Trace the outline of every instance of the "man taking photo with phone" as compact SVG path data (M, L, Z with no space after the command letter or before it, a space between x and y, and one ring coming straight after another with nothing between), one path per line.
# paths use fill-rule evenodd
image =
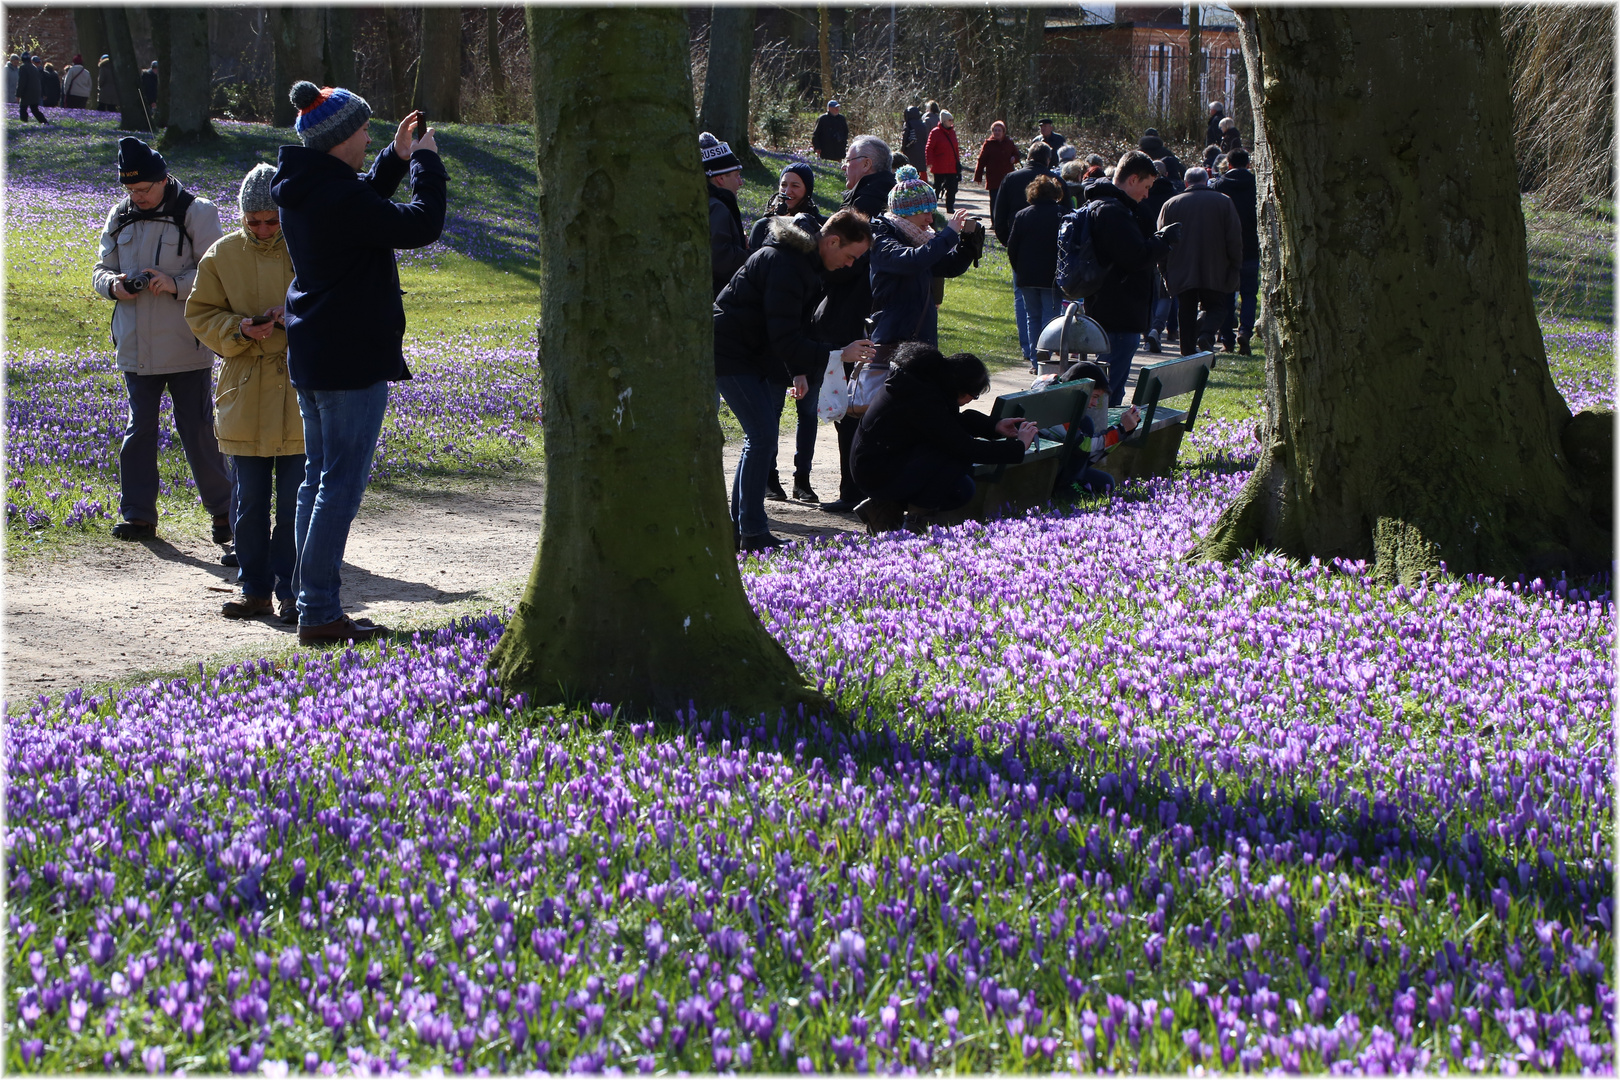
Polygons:
M343 614L340 569L349 530L367 483L387 403L389 382L411 378L402 351L405 320L394 250L424 247L440 238L445 220L447 175L431 128L413 131L423 114L407 115L368 172L361 173L369 141L370 105L348 90L298 82L289 95L299 114L294 126L303 145L282 147L271 189L294 270L285 310L290 378L298 393L307 461L295 522L297 608L301 644L368 640L388 634L387 628ZM396 204L391 196L409 173L410 203Z

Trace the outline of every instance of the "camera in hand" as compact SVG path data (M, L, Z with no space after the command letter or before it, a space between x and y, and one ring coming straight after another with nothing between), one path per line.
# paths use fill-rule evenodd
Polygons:
M123 281L123 286L125 290L133 294L138 293L146 289L154 279L154 275L149 271L142 271L139 273L126 276Z

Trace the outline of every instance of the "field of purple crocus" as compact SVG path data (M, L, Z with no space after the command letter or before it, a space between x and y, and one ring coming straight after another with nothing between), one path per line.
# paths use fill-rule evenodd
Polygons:
M501 698L484 666L501 621L491 616L393 646L242 666L98 697L39 704L8 726L8 1067L20 1070L352 1072L396 1069L634 1071L1233 1070L1613 1072L1612 598L1563 584L1444 581L1390 590L1353 565L1187 565L1182 558L1243 477L1215 468L1055 515L893 539L812 544L752 565L747 587L772 632L860 725L852 738L801 718L690 718L658 727L628 722L603 709L565 715ZM1254 452L1232 424L1210 426L1202 450L1238 461Z

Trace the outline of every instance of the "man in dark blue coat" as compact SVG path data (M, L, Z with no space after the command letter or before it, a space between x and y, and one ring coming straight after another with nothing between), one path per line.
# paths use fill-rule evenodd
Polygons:
M272 189L295 274L285 304L290 373L304 422L307 465L295 522L297 598L301 644L369 639L388 633L386 628L352 620L342 612L339 571L349 530L367 483L392 381L411 378L402 353L405 319L394 249L423 247L439 239L445 220L447 175L430 128L417 140L411 134L419 113L408 115L367 174L360 174L369 140L370 107L348 90L298 82L289 95L300 113L294 125L303 145L281 147ZM411 203L395 204L391 197L409 171Z
M1231 198L1236 208L1242 230L1242 259L1239 276L1239 293L1234 295L1222 327L1222 338L1227 351L1232 351L1234 340L1239 354L1252 355L1251 342L1256 318L1260 254L1257 219L1257 193L1255 177L1249 168L1250 158L1247 150L1239 148L1228 153L1228 171L1212 188ZM1241 322L1238 313L1238 299L1241 295Z

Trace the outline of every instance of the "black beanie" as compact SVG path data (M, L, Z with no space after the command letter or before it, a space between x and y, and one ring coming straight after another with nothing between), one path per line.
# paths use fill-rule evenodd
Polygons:
M718 139L709 132L701 132L699 140L701 159L707 177L712 177L733 171L739 171L743 168L740 161L734 154L728 144Z
M125 137L120 140L117 161L120 182L125 185L164 180L168 175L164 158L140 139L133 137Z
M791 172L800 177L804 185L807 199L814 194L815 181L813 169L807 164L796 162L786 166L782 171L782 177Z

